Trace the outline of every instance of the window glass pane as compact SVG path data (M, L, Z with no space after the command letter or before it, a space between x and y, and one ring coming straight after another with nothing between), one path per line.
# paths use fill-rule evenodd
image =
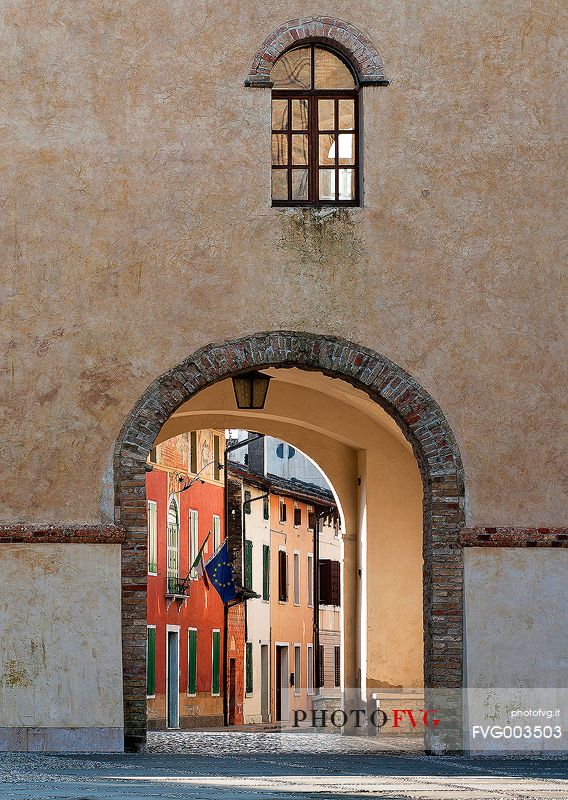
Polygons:
M288 171L285 169L272 169L272 198L275 200L288 200L288 181L287 177Z
M307 89L311 88L311 51L309 47L303 47L294 49L286 53L276 62L272 70L271 79L274 84L274 88L286 88Z
M350 99L339 99L339 130L352 130L355 128L354 107L354 101Z
M318 99L318 124L319 130L333 130L335 127L335 120L334 115L335 101L332 99Z
M319 164L322 165L335 164L335 135L331 134L323 134L319 136Z
M298 134L296 135L292 135L292 164L308 164L308 135Z
M329 51L318 48L315 48L315 89L350 89L354 88L354 82L352 74L344 62Z
M272 134L272 165L286 165L288 162L288 153L287 134Z
M338 139L339 161L340 164L354 164L354 134L339 134Z
M294 169L292 172L292 200L308 200L308 169Z
M304 98L299 100L292 100L292 130L307 130L308 126L308 101Z
M335 171L332 169L319 169L319 200L335 200Z
M288 101L280 99L272 99L272 128L275 130L286 130L288 127Z
M355 173L354 169L339 169L339 200L352 200L355 196L355 192L354 175Z

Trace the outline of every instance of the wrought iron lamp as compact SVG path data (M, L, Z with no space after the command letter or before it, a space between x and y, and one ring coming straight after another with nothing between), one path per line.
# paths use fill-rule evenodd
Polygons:
M263 409L266 401L270 377L257 371L252 371L232 377L233 386L237 407L242 410L253 409Z

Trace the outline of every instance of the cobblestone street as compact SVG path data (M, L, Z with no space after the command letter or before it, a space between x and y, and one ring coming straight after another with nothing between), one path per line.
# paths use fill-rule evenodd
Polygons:
M174 798L178 800L315 800L346 800L357 797L370 797L413 800L490 800L568 799L568 763L557 759L437 758L416 752L403 755L387 749L376 739L284 733L208 732L150 733L147 753L118 755L0 754L0 798L8 800L146 800L150 798Z

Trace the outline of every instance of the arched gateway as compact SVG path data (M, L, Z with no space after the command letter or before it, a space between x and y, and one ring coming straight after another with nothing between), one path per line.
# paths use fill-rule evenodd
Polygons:
M463 553L459 534L464 525L464 476L458 445L450 427L437 403L408 373L387 359L370 350L340 338L294 332L279 331L257 334L204 347L152 383L128 416L117 441L114 454L115 520L126 532L122 553L122 623L124 678L124 719L126 743L132 747L144 740L146 731L145 662L146 578L146 534L145 463L151 447L165 422L179 406L210 385L244 371L273 367L294 367L341 379L364 392L395 420L412 446L423 480L423 546L424 568L423 610L424 626L424 681L426 687L460 689L463 684Z

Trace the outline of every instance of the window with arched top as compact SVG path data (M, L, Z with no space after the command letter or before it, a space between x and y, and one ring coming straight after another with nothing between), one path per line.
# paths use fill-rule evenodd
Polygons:
M272 94L272 201L275 206L312 205L333 206L353 206L359 204L358 123L358 83L350 66L338 53L314 44L291 48L274 63L270 78L273 83Z

